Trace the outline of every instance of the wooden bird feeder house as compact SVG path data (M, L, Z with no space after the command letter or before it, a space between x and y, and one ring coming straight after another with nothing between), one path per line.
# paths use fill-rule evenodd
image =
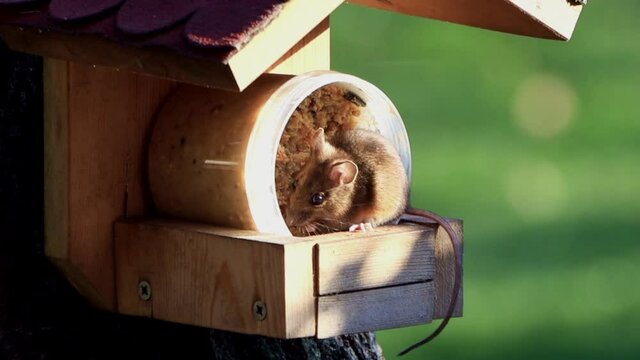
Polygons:
M0 0L0 36L12 49L44 56L45 120L45 213L46 253L83 295L101 308L120 313L280 338L320 337L425 323L444 316L453 288L453 259L447 233L434 224L384 226L367 233L339 233L295 238L288 231L279 212L273 177L276 149L291 113L313 92L331 84L354 95L377 124L376 129L394 142L410 174L411 163L406 132L395 106L375 86L354 77L329 71L329 16L343 0L207 0L195 1L111 0ZM534 37L569 40L582 7L565 0L387 0L352 0L354 4ZM453 227L462 236L462 221L451 220ZM455 316L462 315L462 301L459 297Z

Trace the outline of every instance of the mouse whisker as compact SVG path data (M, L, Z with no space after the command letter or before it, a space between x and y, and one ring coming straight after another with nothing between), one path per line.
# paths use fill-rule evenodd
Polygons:
M320 224L330 232L335 232L345 230L344 226L345 227L347 227L351 225L352 224L344 222L334 219L322 218L319 220L325 220L324 224L321 222L317 223ZM337 223L337 226L331 226L328 224L334 224Z
M332 231L340 231L340 229L338 227L334 226L325 225L326 228Z
M329 226L323 223L315 223L319 226L323 227L328 232L338 231L336 230L338 229Z
M306 228L309 235L310 235L314 234L316 230L315 223L310 223L306 225Z

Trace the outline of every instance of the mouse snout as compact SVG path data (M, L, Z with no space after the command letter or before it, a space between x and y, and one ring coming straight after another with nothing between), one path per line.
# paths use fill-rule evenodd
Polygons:
M292 211L288 211L286 212L284 220L288 227L296 227L305 225L306 221L307 223L309 219L309 215L307 212L303 211L294 210Z
M285 218L284 218L286 225L290 227L295 225L295 221L289 213L287 211L287 214L285 214Z
M287 226L291 227L297 225L299 221L299 218L294 214L297 212L291 211L291 208L289 208L284 215L284 219Z

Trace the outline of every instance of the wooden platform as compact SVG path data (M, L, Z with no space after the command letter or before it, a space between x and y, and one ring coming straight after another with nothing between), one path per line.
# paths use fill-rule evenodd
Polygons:
M452 289L453 261L448 236L435 226L402 225L382 227L368 233L339 233L301 238L263 235L249 231L233 230L170 220L156 220L124 219L115 224L115 243L117 312L238 332L284 338L315 336L322 338L343 334L427 323L444 315ZM454 219L451 224L462 234L462 222ZM461 316L462 300L460 296L455 316Z

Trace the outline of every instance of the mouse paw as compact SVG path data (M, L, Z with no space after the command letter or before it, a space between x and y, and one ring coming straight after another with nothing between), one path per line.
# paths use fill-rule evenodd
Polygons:
M352 232L363 232L372 231L374 226L373 225L373 224L368 222L366 223L354 224L350 226L349 231Z

